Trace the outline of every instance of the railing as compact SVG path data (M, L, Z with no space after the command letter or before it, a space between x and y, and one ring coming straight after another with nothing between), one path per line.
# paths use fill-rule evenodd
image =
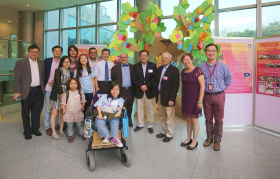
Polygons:
M20 40L16 40L6 39L0 38L0 58L23 58L28 57L28 47L34 43L31 42L27 42Z

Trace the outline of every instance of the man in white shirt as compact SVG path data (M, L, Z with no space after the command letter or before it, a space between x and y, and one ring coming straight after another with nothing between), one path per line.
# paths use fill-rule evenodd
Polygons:
M94 91L98 92L100 90L102 94L107 94L112 80L111 79L111 70L114 65L114 63L110 61L108 61L110 54L110 53L109 49L103 49L102 52L102 60L97 63L95 69L95 76L96 74L95 82L96 86L95 84L96 90Z
M97 51L95 47L91 47L89 50L89 63L90 67L94 69L95 71L95 67L98 61L96 58L97 56Z
M24 130L24 135L26 140L32 139L31 133L37 136L41 136L43 134L39 131L40 125L40 115L43 107L44 99L44 92L45 94L44 84L45 70L43 60L37 59L39 52L39 47L36 45L30 45L28 49L29 58L27 58L17 61L14 70L14 84L15 92L13 96L15 100L21 98L22 112L22 118ZM30 111L31 113L31 125L30 122Z

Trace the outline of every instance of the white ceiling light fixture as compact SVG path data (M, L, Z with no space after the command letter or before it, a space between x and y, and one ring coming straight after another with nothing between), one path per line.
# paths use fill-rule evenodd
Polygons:
M8 22L11 22L11 20L8 20Z
M26 5L29 7L31 5Z

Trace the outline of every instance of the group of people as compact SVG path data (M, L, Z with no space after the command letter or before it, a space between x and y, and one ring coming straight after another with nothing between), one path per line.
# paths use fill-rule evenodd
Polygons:
M139 52L140 61L134 65L128 63L128 56L125 52L120 55L120 63L116 65L109 60L110 52L107 48L102 50L102 61L97 60L97 50L93 47L89 49L89 59L85 54L81 54L77 60L78 50L76 46L68 46L68 56L61 57L63 50L59 45L52 48L53 58L48 58L43 61L37 58L40 50L38 46L32 44L28 49L29 58L17 61L14 69L15 77L15 88L14 99L21 98L24 135L27 140L32 138L31 134L38 136L43 134L39 131L40 123L40 116L45 100L45 124L46 134L57 140L62 136L68 136L68 142L73 142L74 136L74 122L81 138L86 139L83 133L83 127L84 113L90 105L96 107L98 114L95 121L98 132L104 143L112 142L119 147L123 146L118 137L118 132L122 107L125 106L129 120L129 127L134 127L131 118L134 100L136 97L138 125L134 129L135 133L144 128L144 111L146 107L147 117L147 127L150 134L154 132L153 128L154 114L154 102L158 103L159 115L163 130L155 137L163 138L163 142L168 142L173 139L174 132L175 110L176 99L180 82L179 70L171 64L172 54L168 52L161 53L162 65L158 69L156 64L148 61L149 53L146 49ZM208 61L198 68L193 65L193 56L189 53L184 54L181 59L182 63L186 68L181 72L182 92L182 115L187 118L187 127L188 135L186 140L180 144L190 150L198 147L197 137L199 130L198 117L202 116L202 105L206 119L207 138L203 145L208 147L214 140L214 150L219 150L222 136L225 95L224 91L231 83L231 75L227 66L223 63L216 60L218 49L215 44L208 44L205 50ZM109 121L111 132L106 126L107 120L102 112L109 110L115 114L113 119ZM97 93L104 94L97 102L93 103L93 98ZM64 122L67 122L67 135L63 132ZM58 116L60 112L60 126L58 122ZM216 120L213 128L213 116ZM31 111L31 125L29 115Z

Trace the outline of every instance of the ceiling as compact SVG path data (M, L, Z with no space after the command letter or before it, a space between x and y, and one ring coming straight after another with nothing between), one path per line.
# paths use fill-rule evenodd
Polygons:
M95 2L107 1L109 0L0 0L0 6L4 6L18 11L32 11L49 10L67 7L78 5L87 4Z

